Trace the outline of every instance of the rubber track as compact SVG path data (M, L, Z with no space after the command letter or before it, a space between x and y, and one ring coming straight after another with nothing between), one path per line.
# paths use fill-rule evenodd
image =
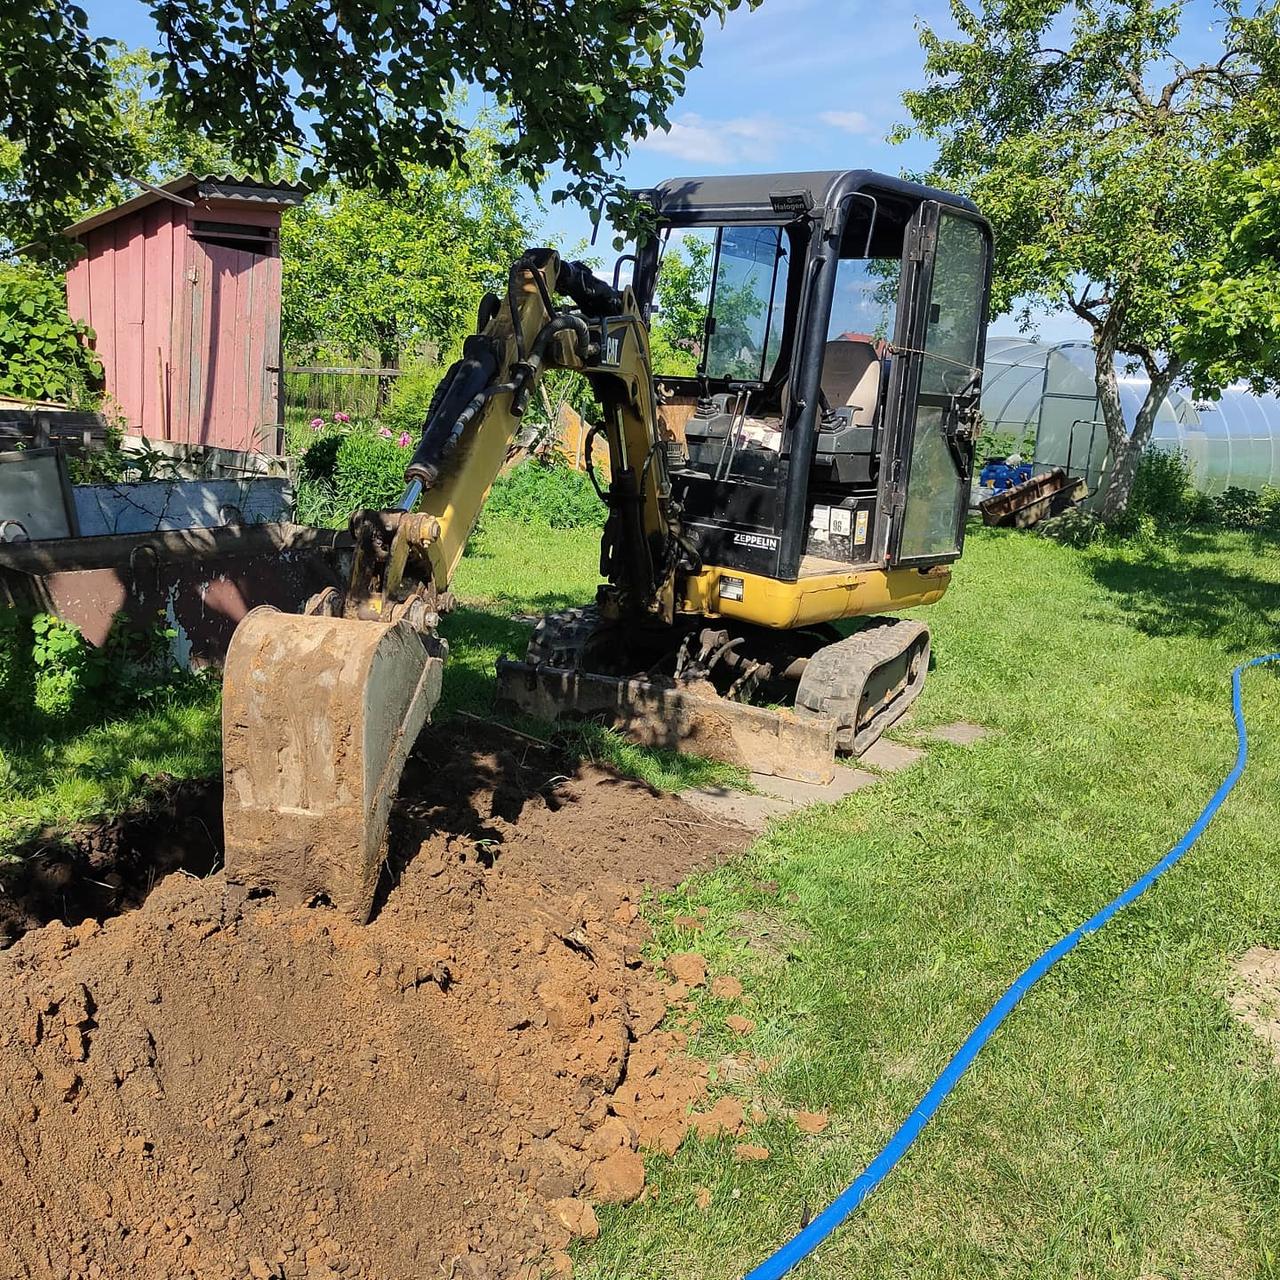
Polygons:
M920 622L887 619L864 628L850 637L819 649L810 659L797 688L796 713L829 716L837 721L837 744L841 751L861 754L914 703L924 680L918 680L914 689L909 687L861 733L855 735L855 720L864 687L876 668L898 657L923 635L927 638L923 661L928 661L928 628Z

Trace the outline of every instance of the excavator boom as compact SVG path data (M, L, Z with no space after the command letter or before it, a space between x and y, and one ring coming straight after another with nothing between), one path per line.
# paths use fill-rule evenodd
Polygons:
M256 608L236 628L225 663L223 708L225 861L228 881L297 902L328 901L360 921L369 918L386 849L388 814L408 754L439 699L446 648L435 629L452 602L446 590L538 379L547 367L588 369L610 341L609 322L619 332L602 395L615 397L614 420L624 434L616 449L652 454L653 406L646 331L630 296L611 290L579 263L562 263L552 250L533 250L512 265L507 299L486 299L479 328L441 384L406 473L406 492L398 510L357 512L352 519L352 566L345 591L330 590L312 599L301 616ZM651 488L647 500L629 512L645 545L662 543L662 492ZM664 594L654 562L645 557L628 589L651 606ZM552 301L558 292L569 292L579 309L559 312Z

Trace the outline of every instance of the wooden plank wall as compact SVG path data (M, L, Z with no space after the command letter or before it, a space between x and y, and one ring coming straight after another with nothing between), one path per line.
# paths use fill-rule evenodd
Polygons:
M95 349L103 361L106 389L129 427L153 438L172 439L169 384L173 363L173 303L175 283L180 280L185 234L181 207L158 203L87 233L84 244L86 252L67 272L68 308L73 317L90 325L95 331Z
M193 210L162 201L85 234L85 254L66 273L70 314L94 327L108 391L128 428L150 438L233 449L275 451L274 427L280 415L279 386L281 267L276 243L268 255L202 242L190 235L190 219L278 228L278 208L202 202Z

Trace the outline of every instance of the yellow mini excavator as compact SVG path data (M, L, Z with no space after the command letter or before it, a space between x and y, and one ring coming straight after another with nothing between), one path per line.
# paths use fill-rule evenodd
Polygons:
M439 387L406 472L406 493L397 509L353 514L350 582L313 598L301 616L256 609L239 624L226 661L224 692L225 839L228 879L296 901L325 901L367 919L384 856L388 813L407 754L438 698L446 647L436 631L456 566L541 375L554 368L580 371L598 403L585 461L606 510L596 601L538 622L524 659L499 663L499 699L541 717L604 716L641 740L736 761L763 772L817 781L831 778L835 752L860 753L918 697L930 660L930 634L922 623L885 616L939 599L961 552L977 430L992 247L988 225L966 199L891 177L856 170L671 180L646 193L651 231L616 267L612 285L548 249L530 250L511 266L505 297L486 295L475 332ZM655 372L648 329L665 252L707 265L700 338ZM597 442L607 447L607 472L591 463Z

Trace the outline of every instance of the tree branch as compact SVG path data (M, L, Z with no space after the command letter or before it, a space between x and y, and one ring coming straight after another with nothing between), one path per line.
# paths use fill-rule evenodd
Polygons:
M1068 297L1068 304L1073 312L1092 327L1096 337L1101 331L1105 322L1092 308L1095 304L1087 298L1087 290L1086 295L1078 301L1072 297Z
M1257 76L1257 72L1229 72L1226 65L1233 59L1243 55L1245 51L1239 48L1231 48L1215 63L1207 63L1184 69L1164 86L1156 109L1168 113L1174 97L1179 89L1194 81L1208 79L1221 79L1234 86L1241 81L1246 81Z

